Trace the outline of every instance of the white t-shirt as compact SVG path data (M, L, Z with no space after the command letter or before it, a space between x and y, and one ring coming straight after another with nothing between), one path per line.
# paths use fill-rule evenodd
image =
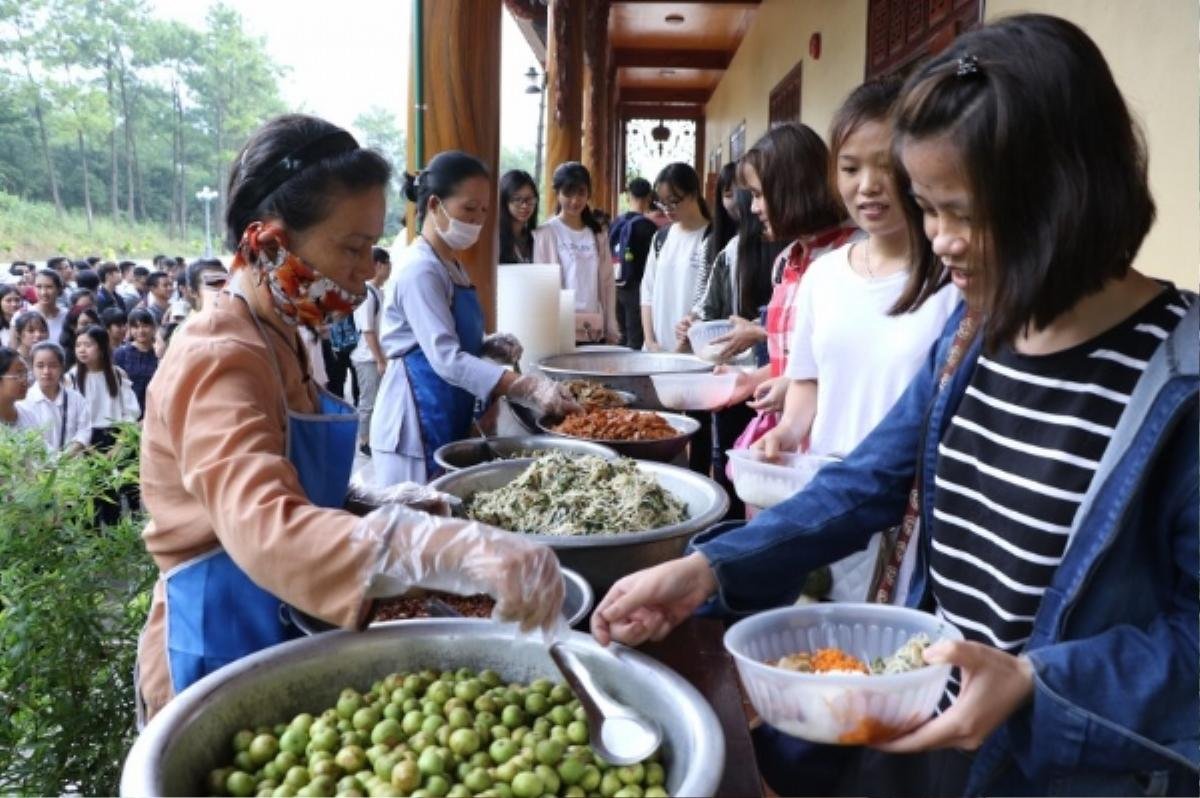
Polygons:
M914 312L891 316L887 313L903 291L909 274L901 272L872 281L852 271L848 258L855 241L823 255L812 263L800 284L796 299L796 316L786 374L790 379L817 381L817 408L810 437L810 452L822 455L845 455L852 451L885 417L924 362L962 296L956 287L947 285ZM864 601L873 575L881 537L877 533L866 548L830 565L834 583L829 597L837 601ZM895 592L899 602L906 598L906 588ZM918 546L910 545L907 553L914 556Z
M68 315L66 311L56 308L58 311L53 317L49 317L39 308L33 307L46 320L49 334L48 340L56 342L60 340L62 331Z
M368 345L364 333L369 332L375 332L378 336L382 314L382 291L368 282L367 287L367 298L355 310L353 316L356 328L359 332L359 339L356 346L351 354L351 361L362 363L374 362L375 356Z
M114 366L118 384L118 391L116 397L109 395L107 382L102 372L96 371L88 371L86 377L86 390L80 390L79 365L68 371L66 378L67 387L71 388L83 395L88 402L89 414L93 428L107 428L123 421L137 421L141 413L130 379L120 367Z
M53 451L61 450L74 441L86 446L91 443L92 427L88 400L73 389L62 385L55 400L48 399L38 385L34 384L29 389L25 399L17 403L18 410L28 413L36 422L36 426L42 433L48 448ZM66 424L62 423L65 406Z
M641 287L640 304L651 308L652 326L656 340L665 349L674 349L676 324L691 312L699 286L699 281L704 270L704 240L706 228L702 227L692 231L685 231L677 223L670 227L660 252L656 254L652 243Z
M556 245L562 276L562 287L575 291L575 311L583 313L601 313L599 293L599 257L596 234L586 226L580 230L571 229L557 217L553 217L545 224L554 228Z
M809 268L797 291L795 320L786 375L793 380L817 379L817 408L810 439L810 452L823 455L847 455L884 417L918 371L962 296L959 291L949 284L923 304L917 312L891 316L887 313L905 288L908 272L900 272L873 281L853 272L848 259L852 243L816 259Z

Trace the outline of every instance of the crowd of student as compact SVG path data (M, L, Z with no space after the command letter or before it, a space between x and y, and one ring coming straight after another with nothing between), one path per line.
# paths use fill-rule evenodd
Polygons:
M43 268L25 261L13 261L0 288L0 425L39 431L50 450L75 455L85 451L107 453L115 443L115 427L122 422L139 422L144 414L147 388L174 332L201 306L204 292L221 288L227 270L218 259L200 259L188 265L180 258L156 256L152 268L127 261L117 263L96 257L75 261L62 256L49 258ZM103 503L100 519L110 523L116 516L116 504ZM129 496L136 508L136 493Z

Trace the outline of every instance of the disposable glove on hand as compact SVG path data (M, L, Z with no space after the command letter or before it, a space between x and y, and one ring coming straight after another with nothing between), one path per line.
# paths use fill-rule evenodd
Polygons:
M582 410L566 388L554 381L537 375L523 375L514 381L507 394L510 400L526 406L535 408L545 415L559 417Z
M401 504L413 509L439 516L450 516L457 507L461 506L461 501L458 497L438 491L426 485L410 482L404 482L386 487L380 487L366 483L357 472L351 478L347 499L369 505L380 506L387 504Z
M463 595L486 593L497 600L493 618L519 623L525 632L537 628L551 631L557 628L564 594L562 577L554 551L517 535L476 522L434 517L397 504L387 504L362 519L352 536L356 542L376 545L378 554L367 573L362 574L367 598L399 595L416 586Z
M523 346L515 336L505 333L495 333L484 338L479 356L504 364L516 365L523 353Z

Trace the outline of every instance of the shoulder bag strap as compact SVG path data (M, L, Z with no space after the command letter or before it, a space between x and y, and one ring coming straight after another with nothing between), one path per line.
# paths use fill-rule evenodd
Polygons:
M891 603L904 557L920 520L920 483L921 475L918 470L914 478L901 524L896 529L895 539L891 546L885 546L886 551L881 551L882 568L875 580L876 585L870 600L879 603ZM938 393L947 386L959 367L977 332L977 319L975 314L968 311L958 326L945 363L940 373L937 386Z

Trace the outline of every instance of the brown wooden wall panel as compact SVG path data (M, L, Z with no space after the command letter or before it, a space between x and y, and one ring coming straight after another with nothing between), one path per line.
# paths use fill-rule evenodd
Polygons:
M906 73L915 63L942 49L958 35L979 25L982 18L982 0L870 0L867 30L867 56L864 72L868 79L895 73Z

